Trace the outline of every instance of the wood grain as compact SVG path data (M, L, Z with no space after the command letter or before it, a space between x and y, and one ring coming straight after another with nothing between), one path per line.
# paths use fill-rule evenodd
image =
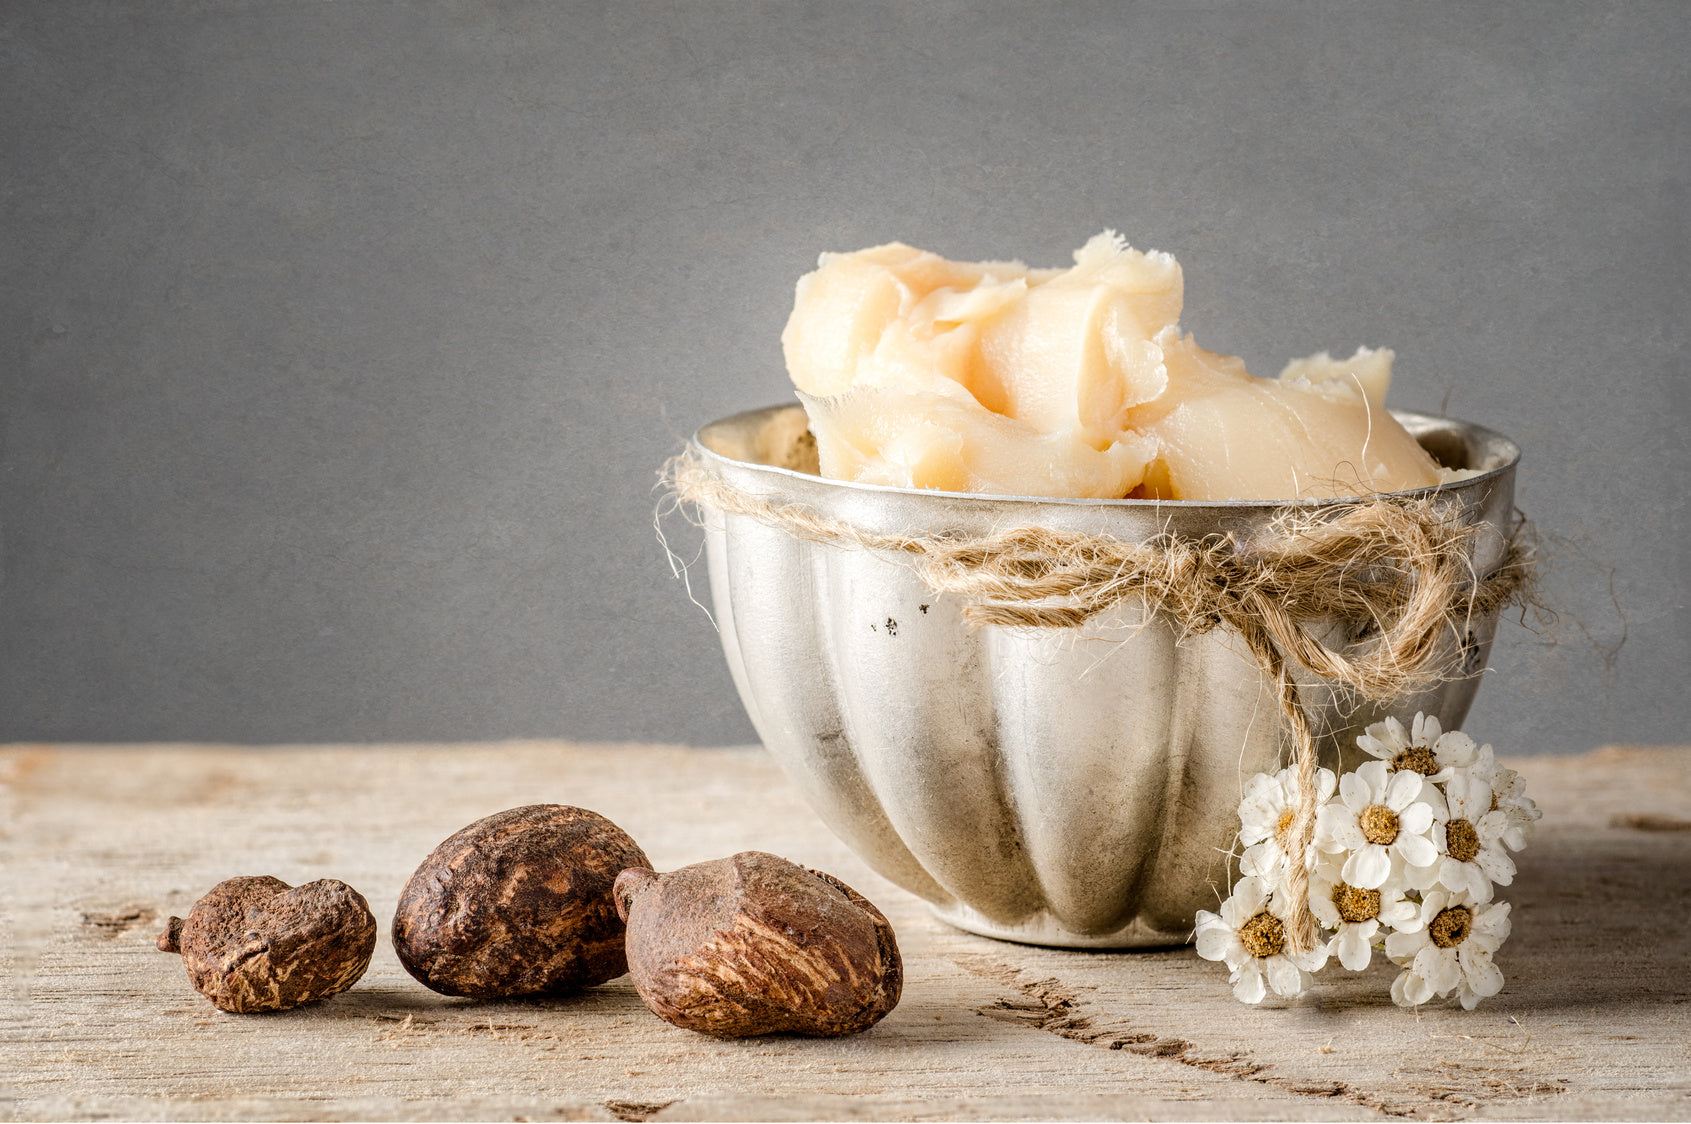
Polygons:
M1691 749L1614 747L1577 757L1514 759L1547 815L1512 888L1515 934L1498 955L1508 986L1472 1014L1437 1003L1411 1013L1389 1004L1390 968L1324 972L1313 995L1284 1009L1250 1009L1233 1002L1222 970L1186 949L1127 953L1070 952L999 943L944 927L918 900L873 874L820 825L762 751L533 744L247 748L13 746L0 751L0 1114L13 1119L510 1119L553 1120L1348 1119L1383 1116L1447 1119L1691 1119L1691 832L1661 827L1691 821ZM712 1040L668 1026L647 1013L624 977L570 999L486 1003L430 993L402 971L388 944L388 922L405 879L438 842L476 817L536 801L578 804L608 815L636 838L661 870L754 848L834 873L872 899L896 926L908 973L902 1004L871 1032L845 1040ZM152 948L164 920L228 875L265 873L292 882L338 877L365 893L383 926L375 961L359 986L325 1004L267 1016L222 1015L190 989L179 960Z

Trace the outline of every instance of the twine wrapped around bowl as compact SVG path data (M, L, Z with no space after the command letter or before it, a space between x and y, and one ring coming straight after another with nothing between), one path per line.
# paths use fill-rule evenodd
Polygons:
M1531 566L1512 496L1518 449L1504 437L1465 423L1399 412L1396 416L1441 462L1479 474L1443 488L1358 500L1291 503L1086 500L964 495L831 481L817 476L802 409L794 405L744 413L704 427L668 473L677 496L702 512L716 619L734 680L759 735L823 820L881 874L930 902L943 919L970 931L1010 940L1076 947L1141 947L1185 942L1197 908L1213 907L1228 885L1239 798L1248 777L1296 761L1304 773L1355 763L1355 735L1385 715L1436 714L1446 727L1459 725L1473 698L1502 606L1522 594ZM1313 830L1312 802L1292 827L1294 841ZM1291 938L1306 938L1307 924L1294 913Z

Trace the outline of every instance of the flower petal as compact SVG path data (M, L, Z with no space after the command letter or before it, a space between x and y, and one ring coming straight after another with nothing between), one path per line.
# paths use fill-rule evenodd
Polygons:
M1401 856L1409 868L1427 867L1437 862L1440 856L1438 850L1433 843L1426 835L1402 832L1393 845L1393 849Z
M1277 995L1286 998L1296 998L1304 989L1303 983L1304 973L1282 954L1265 958L1264 965L1268 984Z
M1318 942L1306 953L1298 953L1289 951L1283 954L1294 964L1308 973L1318 972L1323 968L1330 956L1329 942ZM1313 981L1305 979L1302 986L1307 989Z
M1453 792L1458 791L1458 783L1461 782L1462 808L1460 815L1453 812L1453 818L1466 818L1475 823L1491 809L1492 795L1490 787L1483 779L1469 774L1459 777L1453 777L1446 790L1447 798L1451 797Z
M1423 978L1415 974L1412 970L1406 969L1394 981L1392 988L1393 1001L1400 1006L1417 1006L1431 999L1436 992Z
M1329 829L1330 838L1339 850L1353 851L1367 845L1367 841L1356 821L1354 814L1348 815L1342 813L1333 817Z
M1435 757L1442 766L1466 767L1472 765L1478 754L1477 746L1473 738L1457 729L1438 736L1433 741Z
M1401 813L1420 795L1424 782L1420 774L1409 770L1401 770L1392 774L1386 787L1384 803L1393 812Z
M1430 947L1430 939L1423 928L1416 930L1397 930L1388 934L1385 941L1385 950L1389 958L1400 964L1406 964L1412 961L1423 947Z
M1368 803L1379 803L1379 797L1385 793L1391 773L1387 761L1369 761L1361 764L1354 770L1352 775L1356 776L1361 784L1367 787L1370 796Z
M1439 885L1439 874L1440 864L1435 863L1428 866L1420 867L1406 867L1404 872L1407 884L1412 888L1424 894Z
M1449 817L1453 819L1473 818L1472 805L1466 790L1467 777L1460 775L1450 777L1443 783L1442 789Z
M1447 856L1442 856L1432 869L1437 871L1437 884L1452 893L1467 893L1468 889L1467 865ZM1426 899L1424 894L1423 899L1424 907ZM1427 912L1423 907L1423 916Z
M1466 884L1468 896L1476 903L1489 903L1494 895L1493 884L1482 869L1473 862L1458 864L1467 880ZM1446 858L1444 863L1449 864L1454 860Z
M1221 925L1207 926L1200 924L1196 934L1195 945L1196 952L1201 958L1211 961L1223 961L1228 951L1234 947L1242 948L1236 933L1230 928Z
M1430 943L1418 952L1411 966L1413 971L1424 979L1435 993L1444 994L1456 986L1461 976L1456 957L1451 950L1438 948Z
M1474 923L1475 930L1494 936L1500 942L1508 938L1512 929L1510 902L1498 902L1477 911Z
M1267 884L1276 886L1284 866L1284 856L1277 844L1263 842L1247 848L1241 856L1240 869L1242 874L1257 878Z
M1434 810L1432 806L1421 800L1415 800L1399 813L1400 831L1415 834L1425 834L1431 827L1435 818Z
M1359 814L1373 803L1373 796L1367 785L1358 772L1347 773L1340 779L1339 786L1340 798L1342 802L1354 815Z
M1234 995L1242 1002L1253 1005L1261 1002L1266 994L1265 985L1261 967L1253 957L1249 962L1241 966L1234 974Z
M1422 927L1417 904L1401 896L1394 896L1389 901L1383 893L1379 917L1379 921L1384 925L1397 929L1412 931Z
M1475 863L1492 881L1502 885L1510 885L1516 872L1516 867L1512 859L1497 846L1484 847L1475 857Z
M1369 733L1365 733L1357 738L1357 746L1376 758L1389 760L1397 754L1392 748ZM1377 727L1368 727L1369 731L1373 731Z
M1511 818L1508 809L1500 807L1486 813L1473 823L1477 834L1483 842L1493 842L1499 840L1508 828Z
M1524 781L1519 773L1506 767L1494 765L1489 774L1488 779L1493 788L1493 792L1501 797L1515 800L1523 797L1525 786Z
M1501 943L1494 935L1475 931L1463 943L1463 949L1487 955L1495 954Z
M1324 833L1330 833L1334 825L1344 821L1348 811L1342 803L1336 802L1330 802L1317 807L1315 818L1316 836L1319 841Z
M1464 948L1458 956L1468 985L1478 996L1487 997L1497 994L1502 989L1504 982L1503 975L1493 962L1489 953L1477 952L1471 953Z
M1370 938L1374 935L1365 927L1377 924L1371 921L1363 924L1347 925L1341 927L1334 942L1335 950L1340 964L1350 971L1360 971L1366 969L1370 963L1372 947Z
M1383 846L1370 843L1353 852L1343 867L1343 877L1347 883L1360 888L1373 889L1382 885L1390 875L1392 866L1389 854Z

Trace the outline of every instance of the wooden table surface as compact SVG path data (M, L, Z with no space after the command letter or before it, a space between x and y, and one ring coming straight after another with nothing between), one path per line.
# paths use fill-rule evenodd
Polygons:
M1511 888L1515 933L1499 954L1507 988L1472 1014L1439 1002L1410 1012L1389 1003L1390 967L1324 971L1312 996L1283 1009L1246 1008L1232 1000L1223 969L1186 949L1135 953L1068 952L1001 943L955 931L931 918L921 902L873 874L819 823L762 751L527 743L486 745L232 748L195 746L0 747L0 1116L28 1119L589 1119L593 1120L1010 1119L1691 1118L1691 749L1606 748L1583 756L1514 759L1546 816ZM647 1012L625 977L573 998L485 1003L436 996L406 975L389 947L387 921L408 874L445 835L490 812L536 801L578 804L603 812L636 836L660 870L755 848L835 873L878 903L896 927L908 970L902 1005L868 1033L845 1040L712 1040L665 1025ZM375 961L355 989L323 1004L269 1016L222 1015L191 990L179 960L153 949L162 923L224 877L264 872L294 883L335 876L363 891L383 925Z

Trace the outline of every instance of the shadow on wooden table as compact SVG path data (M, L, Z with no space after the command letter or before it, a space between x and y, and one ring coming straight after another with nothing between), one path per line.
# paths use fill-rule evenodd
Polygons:
M1684 1006L1691 996L1691 833L1621 830L1549 833L1518 857L1519 872L1512 886L1499 888L1498 896L1513 903L1513 933L1497 959L1504 965L1511 1005L1546 1011L1607 1005Z
M1684 1009L1691 997L1691 832L1620 830L1543 833L1516 857L1518 872L1511 886L1497 886L1494 900L1510 902L1512 933L1495 957L1506 978L1504 993L1483 1003L1487 1010L1521 1013L1586 1012L1605 1007ZM1390 1005L1386 991L1396 970L1376 954L1375 964L1356 976L1330 967L1318 978L1324 986L1319 1001L1322 1009L1339 1010Z

